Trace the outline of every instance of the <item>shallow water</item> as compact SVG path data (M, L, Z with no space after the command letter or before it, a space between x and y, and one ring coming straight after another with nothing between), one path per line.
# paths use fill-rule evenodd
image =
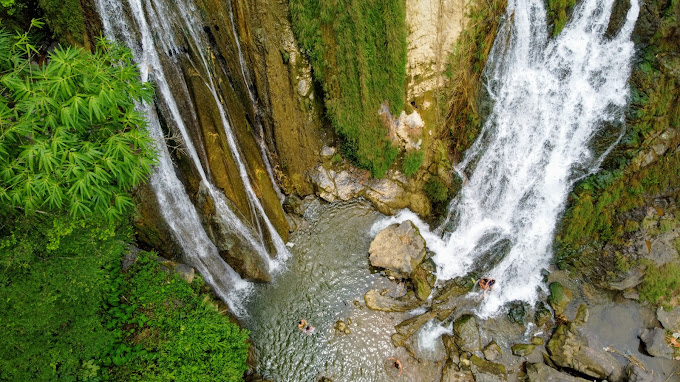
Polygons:
M324 375L335 382L348 381L381 381L394 380L395 369L388 367L388 357L404 359L404 372L400 380L423 380L423 364L409 365L403 348L395 349L389 340L395 325L409 316L402 313L374 312L364 306L363 294L370 289L387 288L398 294L400 286L377 273L371 273L369 269L368 250L372 237L369 232L372 224L382 216L363 200L348 203L310 206L305 215L312 228L305 232L296 232L290 240L292 256L283 272L272 283L256 285L250 301L246 304L249 316L244 319L244 324L252 332L251 336L258 358L258 372L264 377L280 381L315 381ZM313 335L305 335L295 325L303 317L317 329ZM340 319L346 322L351 317L350 335L338 333L334 328L335 322Z

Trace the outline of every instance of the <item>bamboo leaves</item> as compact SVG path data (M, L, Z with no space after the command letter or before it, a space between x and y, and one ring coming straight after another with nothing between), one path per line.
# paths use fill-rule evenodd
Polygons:
M59 48L50 54L46 64L38 68L25 53L32 51L21 36L14 39L0 29L0 202L29 211L37 209L66 209L74 216L100 214L111 220L119 217L133 204L128 192L147 178L155 159L152 143L145 130L145 117L135 110L135 102L152 100L153 90L149 85L140 82L138 71L131 60L130 52L103 39L99 40L97 53L91 54L79 48Z

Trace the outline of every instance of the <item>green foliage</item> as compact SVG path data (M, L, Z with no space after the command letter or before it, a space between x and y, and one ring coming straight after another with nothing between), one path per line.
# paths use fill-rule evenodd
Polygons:
M414 175L421 166L423 162L424 157L424 153L421 149L416 151L411 151L406 153L404 157L402 165L402 169L405 175L410 177L410 176Z
M28 41L27 33L12 36L4 31L0 31L0 203L30 211L42 209L70 211L71 217L84 216L94 213L112 220L121 217L132 202L128 192L147 178L155 157L151 141L144 127L146 123L143 114L135 110L135 102L151 101L153 88L140 82L138 72L128 49L99 39L97 53L91 54L79 48L59 48L49 55L47 65L31 64L31 55L37 51Z
M426 194L432 203L443 203L447 201L448 197L448 189L444 181L437 177L431 177L426 183L424 189Z
M645 274L644 282L638 288L641 300L649 302L653 304L669 305L672 298L680 294L680 264L674 262L668 263L658 267L650 263L647 264L649 267Z
M553 36L557 36L563 29L566 24L568 16L575 4L577 0L548 0L547 8L548 18L550 20L553 22L552 31Z
M104 360L104 365L123 365L110 371L116 380L169 381L240 381L245 371L248 346L247 342L248 332L241 329L222 315L199 294L202 284L199 279L190 285L175 275L170 273L156 261L156 254L143 252L128 272L122 276L120 294L109 297L108 327L123 329L116 332L119 340Z
M601 255L606 244L621 245L625 243L627 234L641 227L654 235L669 227L670 222L664 222L662 227L657 227L658 219L638 221L633 221L625 217L625 213L644 206L657 195L677 196L680 185L680 152L670 149L649 165L643 166L635 158L650 152L656 143L655 138L668 129L680 126L680 88L675 72L679 69L677 61L670 61L665 57L678 55L680 48L673 38L676 16L673 7L669 6L664 11L661 26L642 53L643 60L634 71L631 78L633 84L630 107L628 113L626 135L605 162L603 171L587 178L577 186L570 198L570 205L566 212L556 237L558 245L558 262L568 263L582 272L593 272L593 276L605 274L585 265L610 266ZM667 142L668 147L676 147L680 142L680 135Z
M481 0L469 3L467 10L467 19L466 26L458 39L448 61L447 74L450 78L449 87L445 93L449 103L441 102L447 105L447 114L446 121L454 141L454 156L460 156L474 142L481 130L481 118L478 105L481 89L481 76L496 35L497 29L508 0Z
M387 137L388 131L379 118L378 113L383 102L387 102L394 115L403 108L406 56L406 43L405 0L347 0L341 1L291 0L289 4L291 12L294 32L303 50L311 62L315 78L322 85L327 113L335 129L344 140L343 153L357 165L370 170L373 176L382 177L397 155L397 149L392 146Z
M115 340L105 326L99 315L108 286L108 268L119 262L131 232L125 229L114 230L110 226L93 221L73 220L66 217L37 214L33 216L2 216L0 228L0 303L2 340L0 344L0 381L74 381L85 376L99 357Z
M55 37L64 43L76 44L80 44L84 43L85 21L83 12L79 0L38 0L39 5L43 12L46 20Z

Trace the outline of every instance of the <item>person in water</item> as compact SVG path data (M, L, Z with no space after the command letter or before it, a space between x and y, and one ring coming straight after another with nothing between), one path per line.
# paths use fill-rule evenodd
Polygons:
M308 325L308 322L304 319L300 319L297 324L299 329L306 334L310 335L311 334L315 332L315 327Z
M483 277L478 282L479 287L484 291L483 296L485 296L486 292L491 290L494 285L496 281L493 278Z
M307 325L307 321L304 319L300 319L302 320L298 321L297 325L300 330L304 331Z
M310 335L314 333L315 331L315 327L308 325L303 330L304 333L308 335Z
M401 362L397 359L392 357L389 357L388 359L393 361L392 364L399 372L398 377L402 375L403 369Z

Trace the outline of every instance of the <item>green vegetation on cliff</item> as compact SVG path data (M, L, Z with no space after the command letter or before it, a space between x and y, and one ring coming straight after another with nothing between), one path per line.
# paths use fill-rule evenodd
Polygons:
M382 177L397 155L398 149L392 146L388 138L388 130L378 116L382 102L387 102L393 115L403 110L406 55L406 41L405 0L356 0L346 1L290 0L290 7L295 35L303 50L310 60L315 78L323 87L325 103L327 114L335 129L344 140L343 153L359 166L370 170L373 176Z
M142 114L135 110L135 101L151 101L153 91L149 85L141 82L130 51L101 39L96 53L92 54L78 48L58 48L47 57L47 63L42 65L32 63L36 50L29 42L27 33L14 36L0 29L0 202L29 211L40 210L69 210L72 216L84 216L94 213L112 220L121 216L133 204L128 192L147 178L155 157L151 141L144 127L146 122Z
M481 119L479 107L479 98L482 91L481 85L482 81L481 77L503 13L507 5L507 0L481 0L475 2L471 2L467 10L468 20L464 29L457 41L454 49L450 57L446 73L450 78L446 96L448 100L446 123L454 140L453 145L454 157L459 158L477 137L481 130Z
M638 36L648 35L649 41L643 41L641 59L632 75L632 97L626 123L627 131L622 141L608 158L602 171L582 181L571 195L568 209L559 228L557 239L558 245L557 259L560 266L570 266L595 276L608 274L611 278L613 269L627 270L630 262L638 259L624 257L603 249L606 245L621 246L627 243L630 234L637 231L642 223L626 213L647 205L657 197L671 198L677 203L680 193L680 152L674 149L680 142L680 86L678 82L680 35L678 31L675 9L678 2L674 0L653 2L646 11L653 14L641 14L636 32ZM660 296L652 285L671 285L655 279L642 289L641 297L656 303ZM672 294L680 292L678 283L670 283L676 286Z

